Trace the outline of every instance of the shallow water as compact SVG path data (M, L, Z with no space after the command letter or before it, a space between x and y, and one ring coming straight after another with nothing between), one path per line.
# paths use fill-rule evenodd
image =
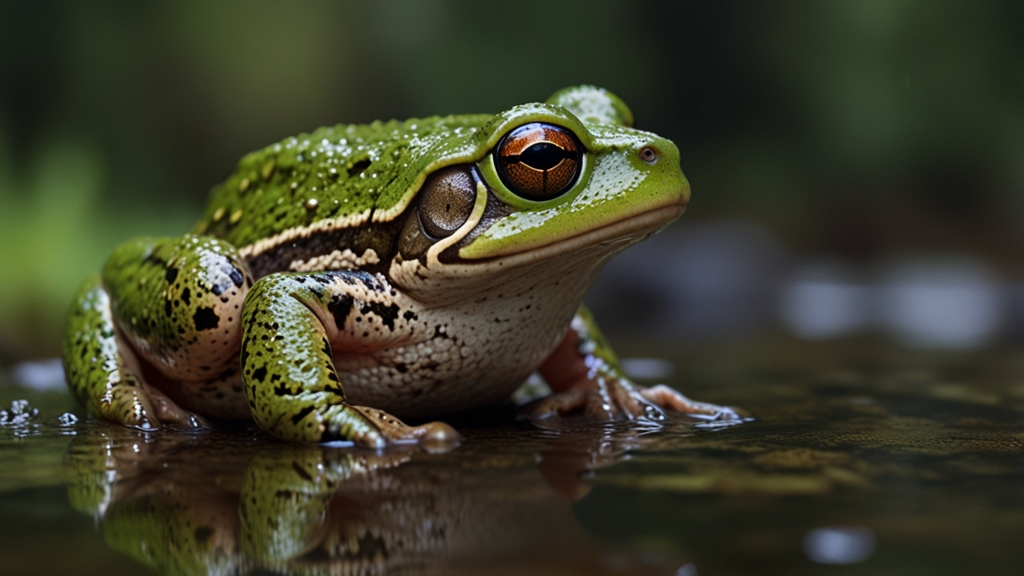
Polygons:
M64 411L82 412L65 392L37 392L0 382L0 408L24 397L40 412L28 425L0 427L0 573L203 573L207 572L647 574L1020 574L1024 565L1024 353L1010 347L971 353L910 352L877 342L850 341L826 345L770 340L715 348L687 349L658 342L632 351L671 360L677 372L666 380L694 398L744 407L756 419L736 426L716 427L676 416L659 429L628 424L586 426L554 422L544 428L514 422L508 411L491 411L459 423L465 444L443 455L402 449L381 454L331 447L302 447L274 442L253 428L202 433L141 433L85 419L67 426L57 420Z

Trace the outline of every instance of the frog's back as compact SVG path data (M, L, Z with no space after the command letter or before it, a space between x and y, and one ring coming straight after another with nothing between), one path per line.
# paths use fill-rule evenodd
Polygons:
M204 215L192 232L227 239L252 263L257 277L279 270L295 269L294 262L327 255L335 248L349 247L359 257L369 248L388 251L380 242L394 240L381 228L388 228L402 211L409 193L419 187L428 172L443 165L460 161L473 151L476 131L492 117L488 115L464 115L319 128L311 133L294 136L243 157L231 177L213 189ZM376 226L363 226L372 221Z

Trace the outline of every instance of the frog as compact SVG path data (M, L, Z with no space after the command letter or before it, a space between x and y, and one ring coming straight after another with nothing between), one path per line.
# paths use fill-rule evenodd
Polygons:
M679 150L671 140L634 127L633 113L619 97L606 89L587 85L561 89L545 101L518 105L497 114L456 115L322 127L245 155L229 177L211 190L207 207L196 225L184 236L132 238L115 249L98 274L87 277L71 305L62 351L68 385L82 404L99 418L146 431L207 428L217 421L250 420L279 440L306 443L343 442L379 450L395 444L456 445L461 436L438 417L502 403L534 373L546 379L552 394L519 408L524 419L575 416L590 421L627 420L662 421L670 411L723 421L737 419L734 409L691 400L668 386L642 387L631 381L582 300L604 264L615 255L666 227L682 214L690 199L690 186L681 169Z

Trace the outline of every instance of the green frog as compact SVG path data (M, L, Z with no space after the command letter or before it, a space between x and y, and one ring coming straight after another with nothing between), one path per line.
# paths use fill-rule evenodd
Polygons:
M609 258L665 227L681 215L691 195L674 143L633 127L632 111L615 95L595 86L579 86L560 90L544 103L523 104L496 115L462 115L324 127L246 155L228 180L213 189L205 214L188 234L178 237L132 239L116 249L98 275L87 279L73 302L62 352L67 380L81 402L102 418L143 430L209 426L207 419L251 419L277 439L301 442L345 441L378 449L394 443L457 444L459 433L443 422L423 422L441 415L490 405L508 398L532 373L540 372L554 393L522 408L529 419L577 413L588 419L663 419L667 409L720 420L737 418L729 408L692 401L667 386L643 388L628 380L581 299Z

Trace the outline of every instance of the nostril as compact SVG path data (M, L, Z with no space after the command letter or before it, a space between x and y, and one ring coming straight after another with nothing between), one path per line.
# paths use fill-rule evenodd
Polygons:
M658 151L654 148L650 146L646 146L641 149L639 153L641 160L650 165L655 164L658 160L659 156Z

